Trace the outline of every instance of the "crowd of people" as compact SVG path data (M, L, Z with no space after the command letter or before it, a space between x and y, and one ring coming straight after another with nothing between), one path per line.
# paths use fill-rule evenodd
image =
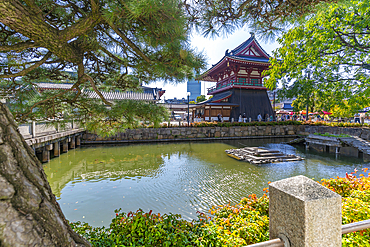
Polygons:
M327 115L309 114L306 120L306 114L295 113L283 114L277 114L275 119L273 115L265 114L264 116L260 113L255 117L247 117L246 113L240 114L237 120L234 120L238 122L243 122L262 121L304 121L308 120L315 121L338 121L340 122L345 121L357 123L364 124L366 116L365 112L361 112L355 114L353 118L345 119L340 118L335 119ZM221 113L218 113L217 118L217 122L224 122L224 118ZM185 122L187 120L187 116L185 114L183 117ZM229 121L234 122L233 117ZM189 120L192 122L192 119Z

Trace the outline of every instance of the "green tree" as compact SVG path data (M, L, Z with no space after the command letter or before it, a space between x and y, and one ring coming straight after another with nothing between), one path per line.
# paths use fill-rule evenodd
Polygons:
M278 40L282 47L275 52L271 61L272 65L270 70L265 73L269 76L265 83L267 87L274 88L278 80L282 83L284 97L291 98L299 95L302 102L310 98L314 99L316 105L329 110L335 106L352 107L350 111L354 112L363 107L368 106L370 93L369 83L370 59L369 55L370 47L370 18L368 14L370 10L370 5L368 1L357 0L344 4L333 4L324 10L318 12L303 25L294 28L287 32Z
M173 0L132 1L78 0L57 1L47 0L6 0L0 2L0 78L2 93L17 99L11 103L20 103L13 109L14 116L18 122L34 119L57 117L62 113L64 120L76 117L86 120L86 127L107 133L135 125L140 120L147 120L158 123L166 110L157 105L134 101L112 102L104 98L100 91L115 90L138 90L141 82L148 82L160 79L167 81L183 81L193 75L193 70L199 70L205 66L203 54L198 53L189 46L188 18L181 7L181 1ZM0 246L89 246L87 242L73 231L68 224L51 190L40 163L17 131L17 127L10 113L4 105L0 104L1 125L0 166ZM32 94L31 85L39 81L61 82L66 81L74 83L70 90L37 94ZM85 95L86 89L93 90L100 97L100 101L90 99ZM66 73L66 71L76 71L76 73Z
M96 0L84 1L70 0L63 2L49 0L37 1L32 0L26 1L10 0L0 2L0 42L2 55L0 76L3 94L11 93L17 99L28 98L29 88L35 82L50 82L69 81L74 83L73 87L69 90L36 94L30 99L21 102L13 109L16 120L20 122L30 119L53 118L60 112L64 112L64 119L80 117L95 123L102 118L102 111L108 114L100 105L101 100L106 106L110 106L109 117L119 123L123 130L139 120L147 120L158 123L165 110L155 105L149 107L152 112L132 111L142 109L141 102L134 101L129 103L133 108L127 111L126 103L113 103L103 97L100 91L111 90L139 90L141 81L147 83L160 79L167 81L182 81L193 76L193 70L199 71L205 65L203 55L192 49L188 44L189 33L187 16L179 7L180 1L167 0L159 1L100 1ZM83 90L91 89L100 97L100 101L89 99ZM66 70L76 71L76 74L66 73Z
M206 100L206 96L205 95L201 95L196 98L196 102L198 103L202 102Z
M269 38L273 38L278 34L295 24L301 22L308 16L320 9L325 7L327 3L347 2L351 0L305 0L293 1L289 0L285 1L277 0L215 0L213 1L196 1L196 5L193 1L185 1L185 9L191 16L195 25L206 35L216 36L220 34L227 34L232 32L237 28L243 26L248 26L262 36Z
M189 47L188 42L190 27L194 25L206 34L214 34L246 24L254 25L258 29L279 33L281 26L291 20L312 12L316 4L331 0L311 0L293 1L257 0L247 1L218 1L142 0L111 1L105 0L67 0L63 1L43 0L2 0L0 4L0 80L2 93L18 99L14 103L20 103L13 110L17 121L54 117L63 112L63 118L84 117L91 126L96 126L106 117L124 128L134 124L139 120L158 121L162 111L157 105L143 105L137 102L114 103L104 98L100 91L109 90L137 90L141 82L148 82L159 79L170 81L182 81L192 76L193 70L197 72L204 67L204 57ZM40 163L17 131L17 127L12 115L4 105L0 103L0 189L0 246L90 246L83 238L72 231L65 218L51 190ZM70 90L32 95L31 85L38 81L49 81L54 82L69 81L74 84ZM89 99L83 92L87 89L93 90L99 95L101 102ZM76 71L76 75L65 72Z
M189 104L196 104L196 102L194 101L190 101Z

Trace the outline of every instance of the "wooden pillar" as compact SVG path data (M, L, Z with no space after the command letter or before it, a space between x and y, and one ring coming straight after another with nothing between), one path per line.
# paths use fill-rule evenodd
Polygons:
M211 106L209 106L209 121L211 122L212 121L211 118Z
M80 146L81 144L81 136L77 136L76 139L76 146Z
M54 157L59 157L60 155L60 144L61 143L57 142L53 144Z
M44 163L48 162L50 159L50 154L49 150L45 147L42 149L42 155L41 159L42 158L41 162Z
M221 106L221 110L222 120L222 122L224 117L223 110L223 106Z
M75 138L73 135L71 138L70 136L69 149L75 149Z
M68 152L68 138L67 138L63 140L62 143L62 153L64 153Z

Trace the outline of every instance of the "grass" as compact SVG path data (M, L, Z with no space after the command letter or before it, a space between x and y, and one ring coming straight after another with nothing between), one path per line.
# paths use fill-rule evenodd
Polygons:
M338 134L340 135L331 134L327 132L325 134L315 133L313 134L316 135L328 137L351 137L350 135L346 134Z

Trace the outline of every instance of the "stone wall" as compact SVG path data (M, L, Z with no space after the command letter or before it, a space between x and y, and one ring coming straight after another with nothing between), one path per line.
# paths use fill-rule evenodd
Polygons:
M290 125L284 126L278 125L280 126L244 126L222 127L198 127L189 128L185 127L169 128L151 128L127 130L126 132L118 134L112 137L106 138L101 137L95 134L85 133L83 137L83 143L87 144L92 143L126 142L145 141L153 140L157 141L172 140L189 140L209 138L243 138L263 136L266 137L274 137L292 136L296 135L297 129L298 126Z
M274 126L244 126L222 127L209 127L189 128L185 127L169 128L148 128L127 130L126 132L118 134L112 137L106 138L101 137L95 134L85 133L82 140L83 144L104 143L132 142L149 141L164 141L187 140L198 140L218 138L247 138L270 137L278 137L302 135L307 135L315 133L347 134L353 136L358 136L366 140L370 140L370 128L350 128L338 127L320 126L298 125L276 125Z

